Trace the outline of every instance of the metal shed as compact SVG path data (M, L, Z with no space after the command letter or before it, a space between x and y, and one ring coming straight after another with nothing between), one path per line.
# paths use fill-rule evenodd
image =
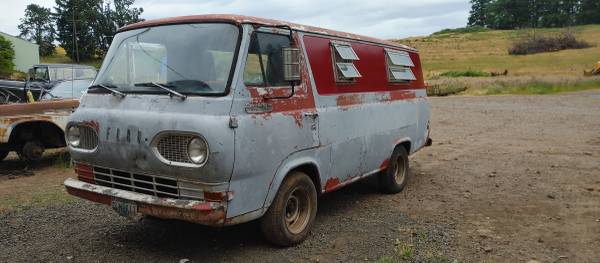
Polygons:
M30 42L20 38L1 32L0 31L0 35L12 43L15 54L14 65L15 63L15 69L23 72L27 72L34 64L40 64L39 51L39 45Z

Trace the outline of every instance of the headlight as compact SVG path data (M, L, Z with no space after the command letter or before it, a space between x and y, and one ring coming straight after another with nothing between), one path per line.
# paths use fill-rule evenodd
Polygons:
M67 139L69 144L74 147L78 147L80 144L80 128L77 126L72 126L68 129L67 134Z
M196 164L202 164L207 161L208 155L208 148L207 144L202 138L196 137L189 142L188 147L188 155L192 162Z

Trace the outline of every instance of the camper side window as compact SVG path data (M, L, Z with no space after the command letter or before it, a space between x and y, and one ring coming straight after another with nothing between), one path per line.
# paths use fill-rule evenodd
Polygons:
M336 42L331 43L332 52L331 50L336 82L354 82L356 78L362 77L360 73L353 63L354 60L359 60L359 58L349 43Z
M290 47L290 41L288 36L284 35L260 32L255 32L252 36L244 71L244 81L247 86L286 86L290 83L284 80L283 49Z
M386 61L388 72L388 81L391 82L401 83L405 83L416 80L416 78L412 70L415 66L408 52L395 50L385 49L386 55Z

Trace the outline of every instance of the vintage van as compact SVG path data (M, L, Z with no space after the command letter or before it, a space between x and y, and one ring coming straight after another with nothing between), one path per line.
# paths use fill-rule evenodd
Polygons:
M315 218L319 196L368 176L378 176L383 193L399 193L409 178L408 156L429 144L429 108L418 51L403 45L372 38L280 21L234 15L201 15L151 20L123 27L115 36L98 75L68 124L66 137L75 163L76 179L67 179L64 183L70 194L113 207L119 214L133 218L149 217L184 220L211 226L232 225L260 218L262 230L268 240L276 245L287 246L299 243L307 237Z

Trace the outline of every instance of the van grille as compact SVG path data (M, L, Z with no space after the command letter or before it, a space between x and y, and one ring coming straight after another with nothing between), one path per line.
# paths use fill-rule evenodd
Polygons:
M194 137L193 135L177 134L169 134L159 138L159 140L156 145L156 148L159 154L165 159L172 162L185 163L193 163L188 155L188 144Z
M87 150L91 150L95 149L98 145L98 136L94 129L88 126L79 126L80 134L80 143L79 148Z
M99 185L104 186L140 193L151 195L159 197L164 197L176 199L187 199L200 200L204 193L200 190L185 188L180 189L177 179L128 172L119 170L94 166L93 169L95 183Z

